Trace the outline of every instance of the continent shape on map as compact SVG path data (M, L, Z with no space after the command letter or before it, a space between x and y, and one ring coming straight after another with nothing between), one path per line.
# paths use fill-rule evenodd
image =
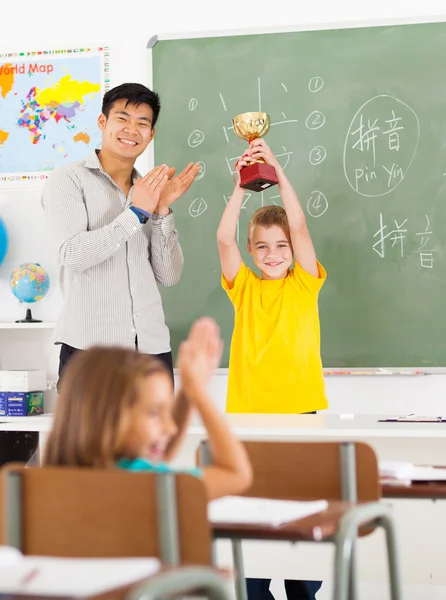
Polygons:
M0 96L5 98L7 94L11 91L14 83L14 73L3 70L0 73ZM9 136L9 132L0 129L0 146L7 140Z
M0 58L0 174L16 177L51 170L69 161L80 160L100 144L100 132L97 126L97 119L102 109L102 88L105 71L103 54L79 51L76 55L38 57L16 58L14 63L8 56L9 62L3 64Z
M0 72L0 84L1 95L4 99L12 89L14 84L14 71L11 69L12 65L8 63L4 65L4 68Z
M77 142L83 142L87 144L89 143L91 138L90 137L87 133L83 132L79 132L79 133L73 136L74 141Z
M41 90L35 87L31 88L26 97L26 102L22 103L22 108L18 122L19 126L27 128L30 134L32 143L37 144L43 135L43 129L47 121L53 118L58 122L63 119L69 124L71 120L82 107L86 96L100 91L100 85L85 81L81 82L73 80L70 75L66 75L57 82L54 86Z
M0 129L0 146L7 140L9 136L9 132L5 131Z

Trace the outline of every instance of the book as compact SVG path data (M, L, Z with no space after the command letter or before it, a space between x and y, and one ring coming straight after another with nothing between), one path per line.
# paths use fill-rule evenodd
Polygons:
M286 523L298 520L316 513L324 511L328 505L327 500L307 501L291 501L249 497L229 496L211 501L208 505L208 517L210 521L216 523L270 525L276 527Z
M156 558L87 558L83 559L25 556L15 548L0 545L0 594L14 594L40 596L60 596L81 597L99 594L140 581L155 574L161 567L160 561Z

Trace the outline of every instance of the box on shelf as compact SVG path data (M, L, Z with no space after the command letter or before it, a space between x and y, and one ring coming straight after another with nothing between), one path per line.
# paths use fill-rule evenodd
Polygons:
M0 392L30 392L44 390L46 389L46 370L0 370Z
M43 391L35 391L33 392L0 392L0 413L1 415L2 399L1 401L2 396L6 396L6 415L3 416L30 416L39 415L44 413L44 395Z
M1 392L0 390L0 416L7 416L7 393L5 392Z

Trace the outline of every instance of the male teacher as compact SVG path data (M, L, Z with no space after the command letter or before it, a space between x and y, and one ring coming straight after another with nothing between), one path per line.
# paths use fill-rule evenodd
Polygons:
M199 170L199 165L189 164L178 176L174 176L175 169L162 165L153 169L143 177L134 169L135 162L153 139L160 110L159 96L141 84L125 83L108 91L103 98L102 111L97 123L102 133L102 149L93 152L83 160L67 164L54 170L45 184L41 201L57 249L60 285L63 297L63 306L55 328L55 343L60 344L59 379L72 354L94 345L116 345L133 348L161 359L173 374L169 331L166 325L160 294L157 285L172 286L179 282L183 267L183 258L171 206L191 185Z

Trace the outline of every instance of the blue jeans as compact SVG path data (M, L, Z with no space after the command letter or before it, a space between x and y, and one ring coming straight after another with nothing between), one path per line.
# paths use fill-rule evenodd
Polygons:
M322 586L322 581L317 581L285 580L285 587L287 600L316 600L316 594ZM258 579L248 578L246 580L248 600L275 600L269 589L271 579Z
M285 587L287 600L316 600L316 594L322 586L322 581L285 580ZM247 578L246 580L248 600L275 600L269 589L271 579L261 579ZM316 411L308 413L303 414L316 414Z

